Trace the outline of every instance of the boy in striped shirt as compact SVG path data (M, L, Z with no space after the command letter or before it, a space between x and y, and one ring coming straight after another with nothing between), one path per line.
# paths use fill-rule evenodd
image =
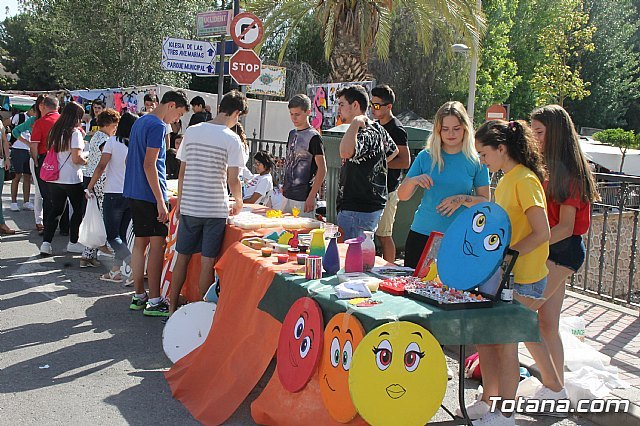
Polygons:
M214 280L214 264L219 252L224 236L226 221L230 212L235 215L243 209L242 192L239 174L244 164L242 144L237 134L230 129L238 123L239 117L248 113L248 104L245 95L233 89L222 98L217 116L209 121L190 126L185 133L176 157L181 161L179 177L177 213L180 217L176 245L177 259L173 270L170 300L170 314L176 311L181 289L185 279L189 262L193 254L201 253L201 267L199 281L199 287L203 296ZM227 186L235 199L235 204L230 206Z

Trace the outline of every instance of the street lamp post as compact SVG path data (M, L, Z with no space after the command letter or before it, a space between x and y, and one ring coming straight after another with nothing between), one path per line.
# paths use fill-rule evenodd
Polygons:
M471 60L469 76L469 86L467 108L467 112L472 121L474 120L475 99L476 85L478 62L478 52L476 48L471 54ZM464 44L455 44L451 47L455 53L468 53L471 49ZM482 0L477 0L477 8L479 12L482 10Z

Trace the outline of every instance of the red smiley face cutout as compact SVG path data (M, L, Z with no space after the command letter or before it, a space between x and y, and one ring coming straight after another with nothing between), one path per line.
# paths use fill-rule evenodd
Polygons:
M292 305L283 322L279 338L277 354L277 364L278 376L284 388L292 392L298 392L304 388L314 373L322 352L324 332L322 311L317 303L312 298L305 297L299 299Z

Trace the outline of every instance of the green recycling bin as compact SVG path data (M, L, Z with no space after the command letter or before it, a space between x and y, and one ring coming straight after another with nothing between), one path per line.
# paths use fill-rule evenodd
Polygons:
M326 187L327 221L333 223L337 222L336 202L339 180L339 175L342 162L339 152L340 141L349 126L344 124L323 132L323 141L327 166ZM403 249L414 216L423 194L423 188L418 188L412 198L404 202L399 202L393 232L393 237L398 253ZM405 127L408 135L408 143L412 160L416 158L417 154L424 148L431 131L426 129L410 127Z

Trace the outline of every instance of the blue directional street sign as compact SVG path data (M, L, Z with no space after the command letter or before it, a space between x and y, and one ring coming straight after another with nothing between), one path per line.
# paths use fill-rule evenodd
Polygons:
M201 74L214 74L217 48L217 44L206 41L191 40L165 37L163 40L162 53L162 68L168 71L187 72Z

